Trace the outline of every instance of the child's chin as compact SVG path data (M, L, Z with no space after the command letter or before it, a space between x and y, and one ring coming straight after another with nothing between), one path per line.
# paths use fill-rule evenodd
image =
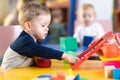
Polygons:
M43 40L47 37L43 37L41 39Z
M36 40L44 40L46 38L39 38Z

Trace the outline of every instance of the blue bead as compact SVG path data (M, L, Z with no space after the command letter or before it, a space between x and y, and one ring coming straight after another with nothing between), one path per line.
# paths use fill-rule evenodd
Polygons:
M39 75L38 78L52 78L52 76L50 75Z

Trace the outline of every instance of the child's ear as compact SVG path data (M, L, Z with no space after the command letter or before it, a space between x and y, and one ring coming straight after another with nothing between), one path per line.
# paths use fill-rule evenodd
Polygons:
M30 31L31 29L31 23L28 21L27 20L24 24L25 28L25 30Z

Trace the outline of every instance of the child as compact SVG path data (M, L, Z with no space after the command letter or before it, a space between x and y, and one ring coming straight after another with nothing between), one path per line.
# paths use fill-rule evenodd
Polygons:
M99 23L95 22L96 14L95 10L93 6L94 5L88 4L82 4L84 5L80 8L80 12L78 12L80 16L81 25L80 26L76 28L74 35L75 39L76 37L78 42L80 45L83 45L83 42L84 36L91 36L95 38L93 39L97 39L101 37L104 33L104 31L102 27Z
M10 46L5 53L1 67L6 70L7 69L9 69L19 67L24 67L31 66L33 63L33 57L37 56L38 57L52 59L56 59L60 60L62 59L66 60L70 63L73 64L80 60L79 59L79 58L71 56L63 52L59 51L49 48L43 46L37 43L38 40L46 39L45 38L47 35L49 30L49 26L48 28L51 18L51 16L49 10L45 7L41 5L38 3L30 3L23 5L20 10L18 17L19 22L23 29L23 30L19 36Z
M59 38L65 36L66 36L66 32L64 26L65 28L65 24L62 22L63 18L63 14L61 9L60 8L56 8L52 10L52 15L53 19L52 17L52 22L50 26L49 35L50 40L49 43L54 44L58 44L59 42Z
M104 31L102 27L99 23L95 22L96 14L95 10L93 6L94 5L88 4L83 4L83 5L80 9L80 17L81 25L78 27L77 28L74 34L74 37L78 39L77 40L79 44L80 45L84 46L83 43L84 37L88 36L93 37L94 41L95 40L99 38L103 36L101 35L104 35ZM99 60L99 57L95 54L88 59L96 60Z

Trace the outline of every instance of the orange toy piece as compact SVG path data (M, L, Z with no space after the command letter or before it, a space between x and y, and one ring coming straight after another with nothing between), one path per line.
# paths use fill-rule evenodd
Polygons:
M65 74L63 73L57 73L57 77L58 79L56 80L65 80Z
M51 67L52 62L51 61L50 59L43 58L35 57L34 60L35 58L35 62L38 67L42 68L46 68Z
M120 54L120 50L117 45L113 44L106 44L103 46L102 53L103 51L103 56L106 58L114 58L119 56Z

